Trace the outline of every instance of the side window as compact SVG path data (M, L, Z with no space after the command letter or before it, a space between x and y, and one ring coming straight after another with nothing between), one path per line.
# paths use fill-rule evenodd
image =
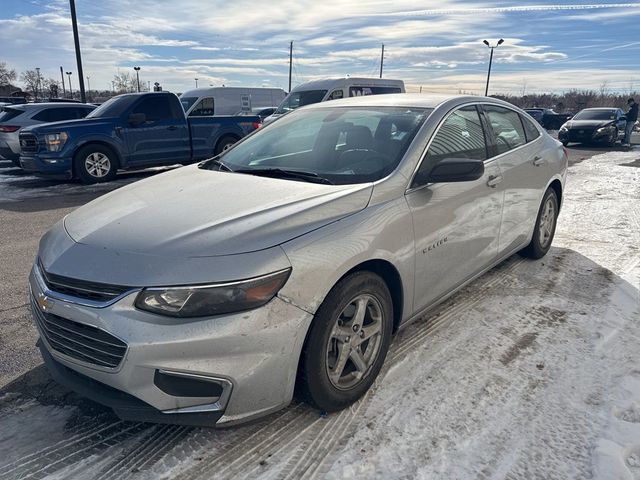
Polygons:
M79 108L77 111L77 118L81 119L82 118L86 117L90 112L94 110L93 108Z
M475 106L468 106L457 110L450 114L440 126L435 135L413 181L412 188L425 183L425 179L435 164L447 158L463 158L483 160L487 159L487 155L485 137L479 114Z
M370 87L359 87L352 86L349 90L349 96L352 97L364 96L371 95L372 91Z
M39 121L48 122L54 122L68 120L73 119L77 119L76 110L75 108L49 108L40 112L32 118Z
M501 154L525 144L526 138L523 126L518 113L512 110L502 107L491 105L485 105L484 108L490 122L494 136L494 141L497 148L497 154Z
M399 87L371 87L371 91L373 95L382 94L386 94L401 93L401 88Z
M204 98L198 102L198 103L194 108L188 116L193 117L214 116L214 97L207 97L209 98Z
M171 107L169 102L169 98L165 95L152 95L145 98L133 109L132 113L145 113L147 121L151 122L156 121L171 119L173 118Z
M531 142L540 136L540 132L531 121L524 116L521 115L520 117L524 128L527 142Z
M41 111L32 117L33 120L36 120L42 122L49 122L52 120L49 120L50 116L49 117L50 110L46 109Z
M339 90L334 90L328 98L327 100L342 99L343 97L343 90L341 89L337 89Z

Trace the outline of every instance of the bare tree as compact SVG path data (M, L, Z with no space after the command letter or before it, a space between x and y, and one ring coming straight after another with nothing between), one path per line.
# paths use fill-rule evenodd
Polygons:
M17 76L15 69L10 69L5 62L0 62L0 85L8 85L12 82L16 80Z
M26 70L20 74L20 81L25 85L25 90L35 96L38 96L38 94L41 90L41 86L42 78L36 70Z

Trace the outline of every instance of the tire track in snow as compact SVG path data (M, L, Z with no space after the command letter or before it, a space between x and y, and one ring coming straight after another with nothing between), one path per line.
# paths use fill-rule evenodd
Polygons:
M52 473L111 447L122 441L131 437L150 427L148 424L141 423L117 422L105 426L97 431L83 436L79 439L71 442L65 441L63 445L44 454L39 454L27 462L19 462L0 476L0 480L6 480L18 478L22 479L43 478Z

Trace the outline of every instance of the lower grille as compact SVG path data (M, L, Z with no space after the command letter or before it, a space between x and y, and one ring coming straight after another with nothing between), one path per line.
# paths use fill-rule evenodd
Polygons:
M38 267L42 277L48 289L54 292L79 298L100 302L107 302L112 300L126 292L130 291L134 287L106 284L70 278L46 272L40 260L38 260Z
M24 152L35 153L38 151L38 141L36 136L32 134L26 133L22 133L19 137L21 150Z
M53 314L42 311L32 296L31 307L34 318L39 327L42 334L49 345L58 352L78 360L103 367L118 368L127 350L127 344L113 335L94 327L69 320Z

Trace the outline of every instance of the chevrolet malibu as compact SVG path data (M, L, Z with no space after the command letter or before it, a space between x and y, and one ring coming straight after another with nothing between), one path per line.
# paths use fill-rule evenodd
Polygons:
M290 403L295 392L322 411L337 411L360 399L379 374L394 333L515 252L536 259L545 255L552 243L567 170L567 159L562 147L521 110L505 102L485 97L443 97L399 94L344 99L301 108L249 136L218 157L137 182L99 198L68 215L43 237L30 278L31 304L45 362L56 381L112 408L123 419L217 426L240 423L283 408Z

